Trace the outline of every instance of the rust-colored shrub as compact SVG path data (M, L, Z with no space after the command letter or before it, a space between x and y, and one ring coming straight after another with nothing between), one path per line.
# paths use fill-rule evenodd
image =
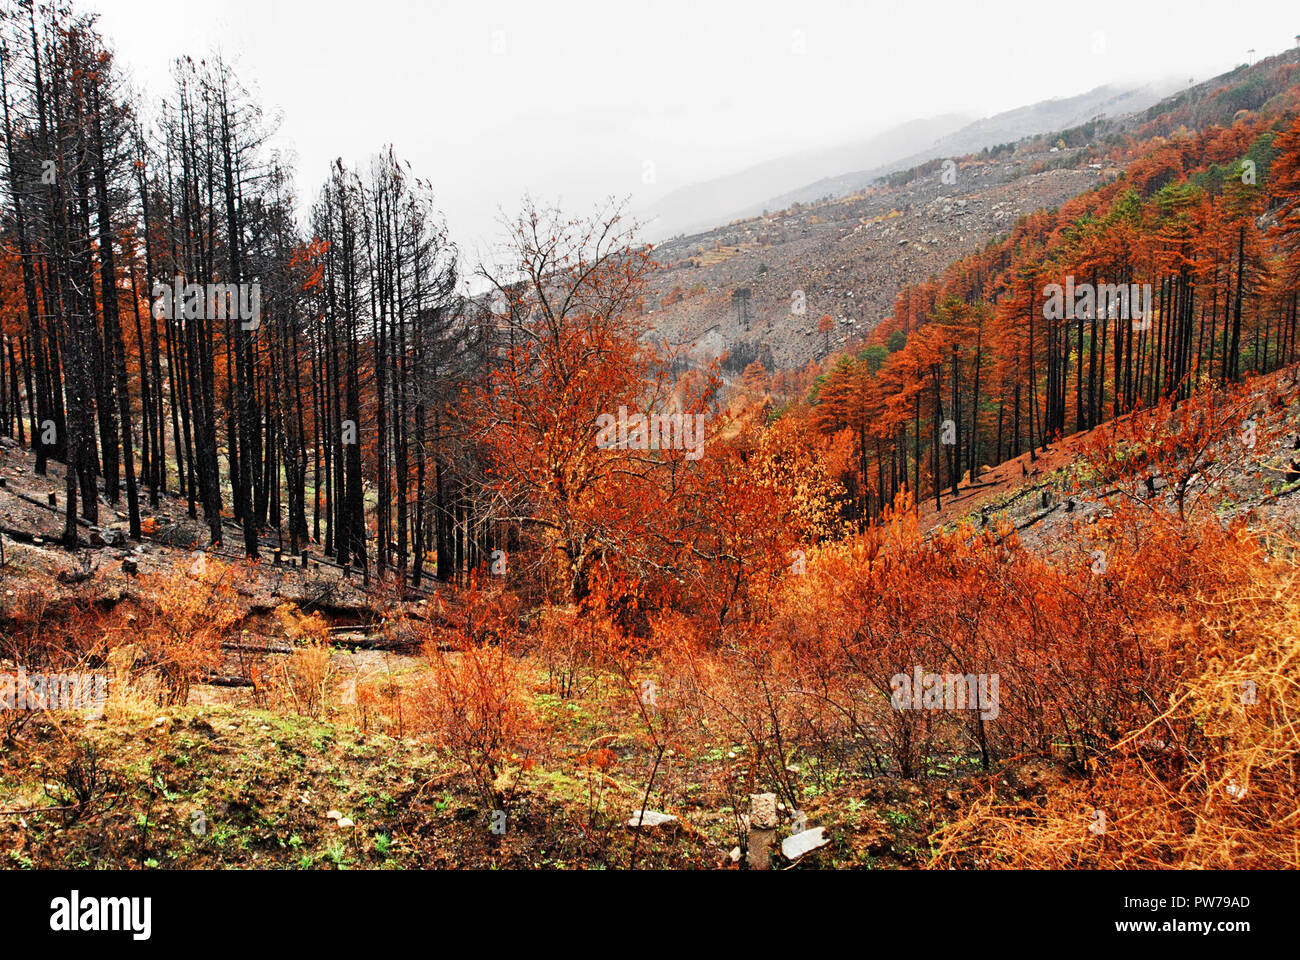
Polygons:
M428 682L415 692L416 725L466 768L481 798L492 810L505 809L515 790L518 771L527 765L535 744L536 720L528 695L529 685L518 661L502 646L465 644L459 651L427 650L429 673Z
M160 698L163 702L177 704L184 703L195 680L219 666L221 658L221 642L239 619L232 572L228 565L207 557L200 557L192 562L178 565L172 572L160 576L155 583L154 608L139 632L139 642L160 681Z
M1199 593L1196 619L1165 618L1152 639L1179 649L1189 660L1188 676L1178 681L1157 717L1129 731L1095 761L1090 778L1064 781L1039 801L1005 801L992 794L975 803L961 819L938 833L935 864L1047 868L1300 868L1300 849L1296 845L1300 796L1300 573L1275 558L1270 564L1246 562L1253 580Z

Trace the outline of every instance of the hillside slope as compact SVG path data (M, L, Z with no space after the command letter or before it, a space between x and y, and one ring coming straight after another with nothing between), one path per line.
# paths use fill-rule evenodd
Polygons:
M1007 234L1020 218L1041 209L1056 209L1073 197L1122 176L1133 144L1153 136L1176 137L1212 125L1228 125L1241 109L1256 109L1273 72L1300 63L1300 51L1292 49L1145 105L1144 96L1093 91L1099 99L1075 105L1054 101L1058 117L1071 120L1107 103L1119 113L966 156L958 152L964 140L950 141L951 153L894 173L871 171L835 187L809 189L791 206L657 244L655 255L664 268L655 279L646 314L657 341L678 346L696 363L730 354L729 371L737 372L753 359L762 359L768 369L800 367L864 336L893 309L895 296L907 286L939 274L948 264ZM820 317L830 315L835 327L828 338L816 330ZM749 291L747 317L734 299L738 291ZM856 191L830 200L823 197L842 188Z

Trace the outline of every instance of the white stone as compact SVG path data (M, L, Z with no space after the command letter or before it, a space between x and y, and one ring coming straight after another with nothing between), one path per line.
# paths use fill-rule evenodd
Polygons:
M825 835L825 827L818 827L797 833L783 840L781 848L783 856L789 860L796 860L804 855L829 843L829 839Z
M676 816L648 809L643 812L638 810L633 812L627 823L629 827L645 826L650 827L658 827L676 821Z

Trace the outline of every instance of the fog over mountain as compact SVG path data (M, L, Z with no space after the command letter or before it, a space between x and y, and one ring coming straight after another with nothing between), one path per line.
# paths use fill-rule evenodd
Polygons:
M838 146L800 152L676 190L640 211L650 240L695 232L776 209L856 192L881 176L939 157L960 156L1028 136L1069 128L1099 116L1116 116L1145 109L1183 84L1168 80L1139 86L1104 85L1074 97L1047 99L980 119L954 114L907 122L873 137Z
M972 118L959 114L947 115L907 122L870 138L827 148L804 151L755 165L734 173L675 190L640 213L647 223L647 234L652 238L696 231L760 212L770 199L841 172L881 166L893 160L929 149L940 139L966 128Z
M277 123L272 144L294 160L298 212L304 218L335 158L359 165L389 143L433 184L453 239L470 259L492 255L503 215L515 211L524 193L569 210L590 210L613 195L650 220L652 237L728 221L816 183L897 163L926 152L968 124L1060 98L1063 104L1105 83L1129 91L1167 76L1205 79L1288 41L1294 31L1286 2L1267 0L1234 17L1207 0L1187 0L1175 18L1161 5L1098 0L1083 21L1069 8L1017 0L995 18L984 5L943 2L924 6L810 0L798 5L762 0L743 5L670 1L617 14L585 1L555 10L517 0L465 4L446 0L379 0L337 16L322 16L318 0L228 0L218 5L190 4L180 30L167 0L88 0L123 67L149 98L168 93L173 59L226 52ZM986 130L964 149L1015 138L1003 130Z

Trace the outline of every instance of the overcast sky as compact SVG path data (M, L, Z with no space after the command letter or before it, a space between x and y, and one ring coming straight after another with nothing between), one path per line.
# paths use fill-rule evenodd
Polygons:
M277 145L296 154L300 205L310 205L336 156L358 165L388 142L423 177L433 181L453 237L472 262L496 234L500 208L514 210L525 191L579 213L611 193L642 205L669 190L803 149L859 139L903 121L953 112L984 116L1047 98L1079 94L1099 85L1175 77L1202 80L1242 62L1293 46L1300 22L1295 0L1145 2L1138 0L999 2L799 0L604 2L469 0L86 0L77 7L101 13L100 27L137 85L156 97L168 91L170 59L221 50L270 115L281 115Z

